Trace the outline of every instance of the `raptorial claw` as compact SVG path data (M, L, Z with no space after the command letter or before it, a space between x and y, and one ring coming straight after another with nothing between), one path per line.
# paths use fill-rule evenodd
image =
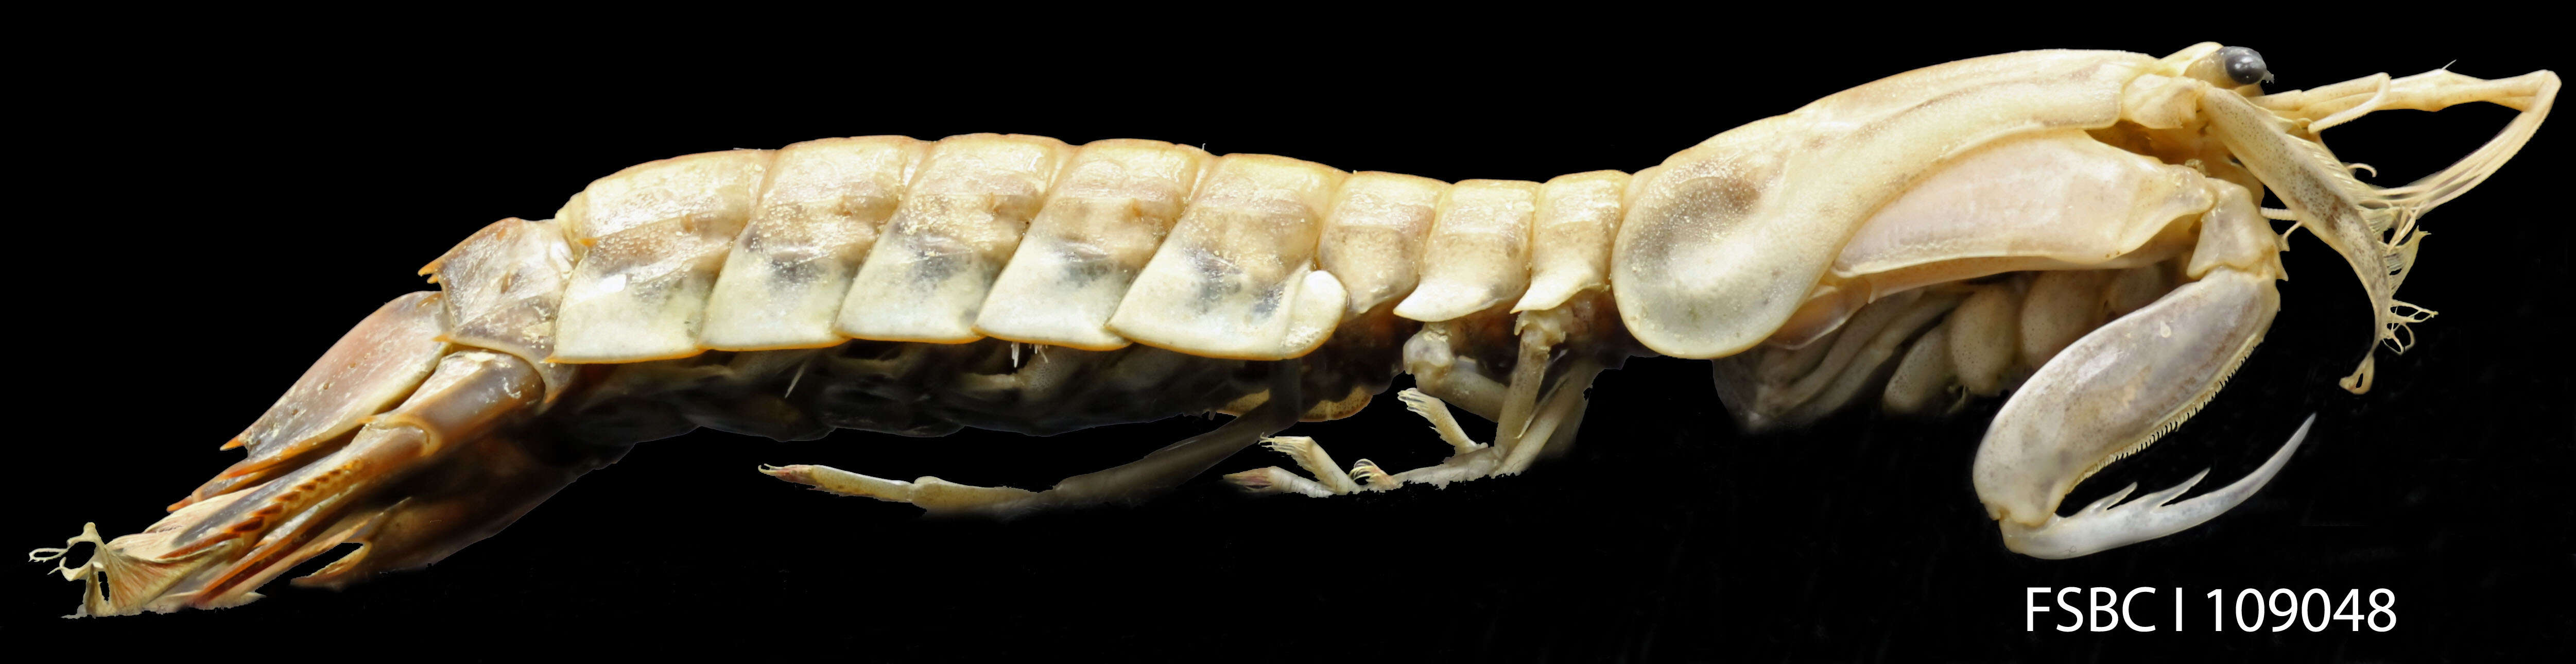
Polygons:
M2140 514L2187 489L2189 484L2139 500L2147 506L2108 507L2127 491L2071 517L2058 517L2055 510L2074 487L2112 462L2139 451L2183 422L2208 402L2262 337L2279 305L2268 270L2244 271L2231 266L2214 269L2148 306L2088 334L2050 360L2004 405L1977 452L1972 477L1980 498L2014 550L2042 557L2074 557L2169 534L2206 520L2243 500L2194 501L2193 518L2106 517L2102 514ZM2237 223L2251 221L2250 202L2232 195ZM2262 485L2259 480L2241 488L2246 494Z
M2053 516L2036 528L2007 520L2001 524L2005 547L2015 552L2047 560L2077 557L2177 533L2212 519L2246 501L2282 469L2301 444L2316 419L2312 413L2278 451L2253 473L2223 488L2180 502L2167 504L2203 480L2209 472L2206 468L2182 483L2122 504L2122 500L2137 488L2136 483L2091 504L2071 516Z

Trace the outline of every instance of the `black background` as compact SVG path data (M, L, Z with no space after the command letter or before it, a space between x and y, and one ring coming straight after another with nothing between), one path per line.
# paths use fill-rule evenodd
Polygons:
M2294 241L2278 324L2217 402L2177 434L2081 487L2076 505L2133 480L2161 488L2209 465L2216 485L2250 471L2310 412L2317 429L2283 474L2249 503L2200 529L2074 561L2039 561L2005 552L1970 488L1967 468L1994 401L1939 422L1855 412L1803 431L1749 437L1728 424L1699 362L1642 358L1601 378L1576 453L1519 477L1328 500L1239 497L1211 475L1146 505L1043 515L1008 523L920 519L912 507L805 492L751 471L759 463L823 463L877 475L1034 487L1120 462L1215 424L1191 416L1043 439L975 432L931 440L852 432L797 445L706 431L649 444L574 485L505 532L423 572L389 575L342 593L270 585L269 599L233 610L64 622L77 589L28 567L8 576L0 636L148 654L404 655L497 658L548 648L670 654L695 645L747 657L916 660L982 656L1290 660L2129 660L2188 654L2230 660L2477 660L2570 648L2571 532L2567 234L2564 127L2548 127L2497 177L2426 219L2434 235L2400 297L2440 310L2412 354L2382 357L2377 390L2357 397L2334 387L2368 341L2368 307L2341 259L2307 236ZM404 37L415 16L329 27L148 31L96 17L64 26L79 44L23 57L18 196L23 273L15 292L20 398L7 538L24 547L51 545L93 519L110 535L132 532L239 454L213 448L258 413L346 328L391 296L424 288L410 273L472 230L503 216L545 217L589 180L652 158L844 135L1016 132L1083 140L1143 137L1452 180L1643 168L1716 132L1888 74L1951 60L2025 48L2084 47L2166 54L2204 38L2261 48L2286 89L2442 67L2493 78L2566 64L2530 24L2430 17L2372 35L2274 25L2104 32L2102 22L1866 40L1829 27L1645 16L1597 26L1572 16L1530 15L1500 27L1340 9L1335 29L1274 34L1227 23L1142 27L1104 18L869 20L767 15L752 26L443 26ZM2402 184L2470 152L2512 114L2485 106L2374 115L2327 135L2341 157L2378 166L2377 184ZM2209 589L2393 589L2400 619L2394 632L2207 632ZM2066 633L2023 630L2025 586L2160 587L2138 618L2163 627L2179 585L2193 631ZM1445 448L1390 398L1351 420L1298 426L1342 459L1372 458L1395 469L1436 462ZM1224 463L1222 473L1285 462L1257 448Z

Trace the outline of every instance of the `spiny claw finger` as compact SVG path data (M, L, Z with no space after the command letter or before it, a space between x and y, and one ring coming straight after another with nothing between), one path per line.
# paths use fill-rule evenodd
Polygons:
M2115 506L2135 485L2093 503L2071 517L2053 517L2036 528L2009 521L2001 522L2006 548L2034 557L2050 559L2071 558L2169 535L2199 525L2246 501L2280 471L2302 443L2316 419L2312 414L2279 450L2254 472L2227 486L2184 501L2168 503L2200 482L2210 471L2204 470L2178 485Z
M2109 495L2090 504L2079 512L2097 512L2119 503L2126 498L2138 488L2138 483L2133 482L2123 488ZM2197 481L2197 477L2192 481Z

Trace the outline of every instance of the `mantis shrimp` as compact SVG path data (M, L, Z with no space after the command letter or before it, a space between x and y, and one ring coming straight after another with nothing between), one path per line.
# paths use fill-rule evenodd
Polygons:
M629 445L704 427L800 441L843 427L926 437L971 427L1040 434L1211 411L1235 418L1127 465L1069 478L1044 491L876 476L819 465L762 466L780 480L947 513L1006 515L1153 495L1259 443L1291 463L1225 475L1249 491L1326 497L1516 474L1573 444L1593 377L1639 354L1714 360L1720 398L1751 429L1803 422L1870 400L1896 411L1934 410L1953 397L2011 395L1980 445L1971 477L2007 548L2036 557L2077 557L2179 532L2224 514L2278 473L2305 436L2303 424L2259 470L2212 492L2176 501L2201 478L2130 500L2125 490L2062 517L2059 504L2078 483L2172 430L2211 399L2272 323L2283 241L2266 220L2292 221L2345 258L2372 301L2379 337L2403 350L2405 327L2432 312L2394 299L2422 236L2416 218L2500 169L2544 120L2558 85L2548 70L2490 82L2442 71L2265 94L2259 53L2204 43L2164 57L2104 51L2032 51L1972 59L1898 74L1726 132L1638 172L1592 171L1541 181L1437 180L1132 139L1073 145L1037 136L861 137L681 157L635 166L595 182L546 220L503 219L478 231L421 269L441 289L400 296L363 320L232 443L251 455L190 493L150 529L110 540L85 527L92 559L55 568L87 588L81 611L101 615L240 605L276 575L347 542L362 546L299 583L337 587L381 571L428 565L492 534ZM2453 166L2402 188L2363 185L2317 134L2380 109L2432 110L2476 101L2521 111L2499 136ZM1298 422L1348 417L1402 373L1418 385L1397 395L1456 453L1439 464L1394 472L1364 459L1344 468L1313 438L1281 435ZM1452 407L1496 422L1490 441L1467 436ZM2367 391L2374 366L2366 357L2342 386Z

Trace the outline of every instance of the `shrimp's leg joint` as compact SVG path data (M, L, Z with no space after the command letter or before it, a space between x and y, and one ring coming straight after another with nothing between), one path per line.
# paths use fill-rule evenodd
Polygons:
M1570 438L1586 404L1582 394L1602 368L1593 360L1553 357L1567 340L1570 315L1564 308L1520 313L1515 329L1519 331L1519 357L1503 393L1495 441L1490 445L1472 440L1464 433L1445 401L1415 387L1397 394L1408 409L1424 418L1455 453L1440 464L1392 473L1362 458L1346 473L1337 472L1330 457L1312 437L1273 438L1269 448L1288 455L1319 480L1308 480L1276 466L1227 475L1227 480L1253 493L1295 493L1318 497L1349 494L1360 490L1383 491L1418 482L1444 487L1447 483L1524 472L1543 451Z
M1254 409L1210 432L1169 445L1128 464L1065 479L1046 491L964 485L926 475L910 482L884 479L820 465L761 466L759 472L832 493L914 504L933 514L971 514L1007 517L1044 509L1143 499L1196 476L1240 450L1260 441L1296 422L1303 410L1299 396L1299 372L1296 361L1285 361L1273 372L1270 398Z

